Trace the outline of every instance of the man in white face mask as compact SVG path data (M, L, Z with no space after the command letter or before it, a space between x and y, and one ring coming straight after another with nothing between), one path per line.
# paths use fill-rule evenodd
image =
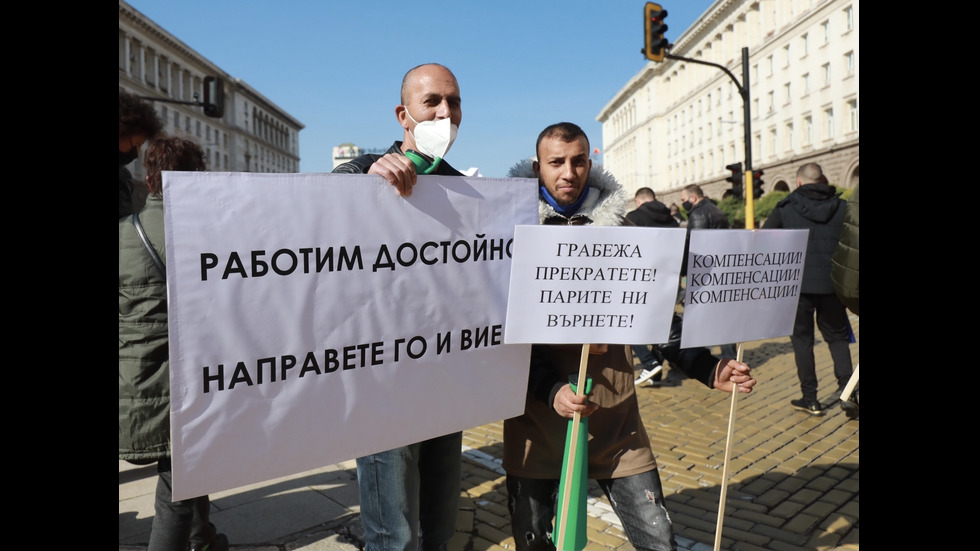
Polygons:
M360 458L356 461L360 498L360 516L365 535L365 551L446 551L449 539L455 534L460 488L462 432L457 432ZM396 141L384 155L365 154L335 168L333 173L364 173L381 175L397 188L400 195L410 197L418 174L463 175L443 160L454 140L462 116L458 83L452 72L440 64L425 64L411 69L403 78L400 104L395 109L396 118L404 130L403 141Z
M334 168L333 173L364 173L381 175L397 188L400 195L409 197L417 180L417 174L463 175L443 159L454 142L462 116L459 86L454 74L446 67L438 64L424 64L409 70L403 78L401 90L401 104L395 107L396 118L403 129L403 140L395 142L384 155L367 154Z

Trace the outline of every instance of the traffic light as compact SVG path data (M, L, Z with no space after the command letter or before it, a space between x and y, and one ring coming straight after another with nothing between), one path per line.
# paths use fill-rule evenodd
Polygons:
M744 179L741 162L730 164L725 166L729 170L733 173L725 180L732 183L732 188L731 188L733 195L737 198L744 198Z
M209 117L218 118L223 118L224 102L224 92L223 81L220 77L212 76L206 76L204 79L204 95L203 106L205 115Z
M764 181L762 180L763 170L753 170L753 197L756 199L760 198L764 193L763 189Z
M644 10L645 28L645 48L643 52L646 58L651 61L661 62L664 57L666 48L670 42L662 35L668 30L668 26L663 22L669 13L660 6L661 5L651 2L646 2Z

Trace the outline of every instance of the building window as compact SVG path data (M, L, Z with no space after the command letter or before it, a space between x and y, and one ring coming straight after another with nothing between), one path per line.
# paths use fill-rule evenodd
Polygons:
M855 52L851 51L844 54L845 65L846 69L846 76L854 76L854 53Z
M808 55L809 45L808 34L804 34L801 38L801 48L802 50L801 57L805 57Z
M857 132L858 128L857 99L847 101L848 113L848 128L849 132Z
M754 98L753 101L752 109L753 113L753 119L758 118L759 114L759 98Z
M175 111L173 117L173 125L175 129L179 129L180 124L180 117L179 113Z
M771 114L774 110L774 92L770 90L767 94L768 98L768 105L767 112Z
M791 49L790 44L786 44L783 48L784 58L784 67L789 67L791 60Z
M776 153L777 134L775 129L771 129L769 132L768 150L769 149L768 153L770 157L775 157Z
M787 123L786 127L785 136L785 149L788 151L792 151L794 148L794 127L792 123Z
M849 6L843 10L844 16L844 23L846 32L853 30L853 10L851 6Z
M191 130L190 120L189 116L185 116L185 131L189 134Z
M831 85L831 74L830 63L827 63L822 66L823 74L823 84L825 87Z
M825 139L832 139L834 136L834 114L832 108L829 108L824 111L825 129L824 128L825 135Z
M812 116L806 116L803 120L803 135L802 137L803 141L802 146L808 146L813 144L813 140Z
M198 121L195 121L195 134L199 139L201 136L201 123L198 119Z
M784 90L785 104L787 104L791 103L792 99L791 92L791 84L788 82L784 84Z
M752 68L752 80L754 81L758 81L759 77L758 64L754 64Z
M823 38L823 43L826 44L830 42L830 35L829 20L828 20L821 23L821 27Z
M801 76L802 95L805 97L810 94L810 78L808 73Z
M769 55L766 60L767 66L767 76L772 76L774 72L774 63L773 56Z

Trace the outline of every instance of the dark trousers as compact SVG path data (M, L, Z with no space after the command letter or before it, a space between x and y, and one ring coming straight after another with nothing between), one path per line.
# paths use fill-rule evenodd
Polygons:
M815 339L814 312L816 316L816 325L829 348L834 367L834 373L839 388L843 388L850 378L852 371L852 361L849 349L849 338L847 314L845 307L835 294L800 294L793 332L791 337L803 399L816 400L818 384L813 350Z
M209 522L210 502L207 495L180 501L172 502L172 475L171 460L169 457L158 461L158 480L155 499L155 510L148 547L148 551L187 551L189 542L193 549L199 549L212 542L216 535L216 528Z

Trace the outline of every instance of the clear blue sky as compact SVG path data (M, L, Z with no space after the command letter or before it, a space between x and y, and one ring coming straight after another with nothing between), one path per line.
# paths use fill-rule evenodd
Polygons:
M595 147L602 147L601 125L594 119L624 84L648 63L642 53L644 0L499 0L495 1L439 0L346 2L309 0L126 0L129 4L235 78L243 80L306 126L300 133L300 172L331 172L333 146L349 142L364 148L386 148L403 133L394 116L402 77L409 68L425 62L439 62L452 69L460 83L463 113L459 134L446 160L461 170L476 166L486 177L503 177L515 162L533 155L538 132L551 123L569 121L581 125ZM666 38L675 41L715 0L659 1L668 12Z

